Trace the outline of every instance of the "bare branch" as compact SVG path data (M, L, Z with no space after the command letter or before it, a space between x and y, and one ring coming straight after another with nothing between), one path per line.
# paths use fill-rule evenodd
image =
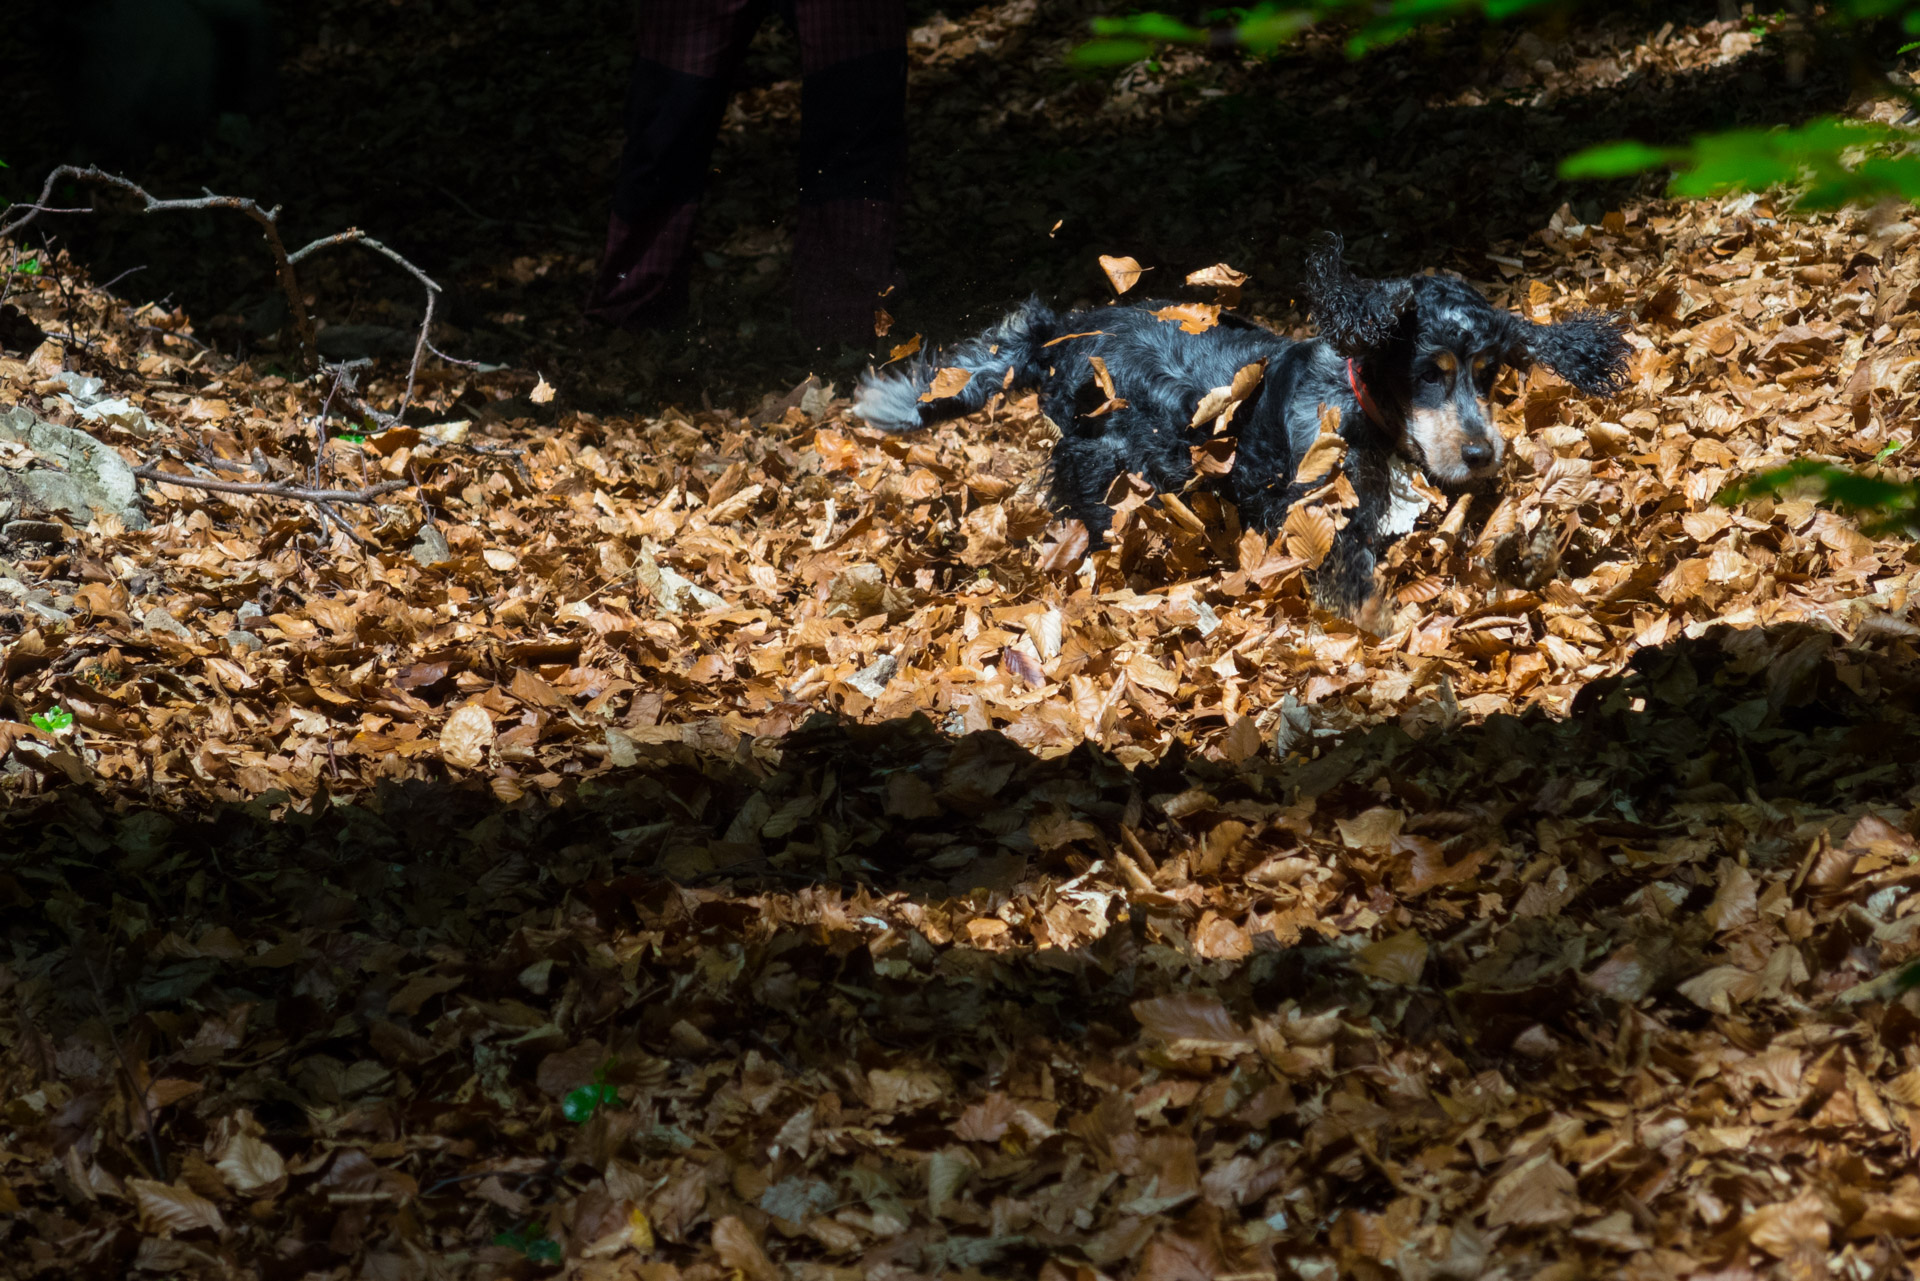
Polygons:
M425 309L409 370L406 389L398 410L392 417L395 422L402 421L411 401L419 369L428 348L436 301L442 289L431 277L395 250L357 228L351 229L312 241L290 255L289 262L295 265L319 250L347 243L357 243L387 258L414 277L424 288L426 295Z
M222 196L211 193L192 199L159 199L131 180L93 167L62 165L50 171L38 200L32 205L15 206L21 216L0 224L0 238L26 227L42 213L91 212L56 208L47 203L57 183L64 178L123 189L143 202L142 212L232 209L259 224L275 261L277 276L289 307L303 365L310 371L322 367L313 318L308 311L295 266L318 251L343 244L358 244L384 257L412 276L426 292L425 308L408 373L406 388L397 412L391 415L375 410L348 394L348 401L387 426L402 421L409 408L423 360L431 348L430 336L441 286L398 251L355 227L314 240L289 254L278 226L279 206L266 210L250 198Z
M483 366L482 362L452 357L428 342L427 350L440 359L448 364L480 370Z
M321 504L333 503L372 504L382 495L407 487L409 482L402 480L382 482L357 490L322 489L279 482L251 482L229 481L162 471L154 464L133 468L133 475L147 480L216 492L282 498Z
M371 550L370 545L355 532L344 518L325 501L316 499L312 504L323 516L323 527L328 519L339 528L351 542L364 551Z
M141 199L144 213L222 209L234 210L253 220L261 229L275 261L277 275L288 302L304 364L316 368L319 358L312 318L306 310L303 293L278 228L279 208L265 209L250 198L222 196L210 193L193 199L160 199L129 179L89 166L61 165L49 172L39 199L19 217L0 225L0 236L10 236L50 210L47 203L57 183L63 178L115 187Z

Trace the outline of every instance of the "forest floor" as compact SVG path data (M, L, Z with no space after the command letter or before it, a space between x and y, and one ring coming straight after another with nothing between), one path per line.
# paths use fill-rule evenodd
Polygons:
M1105 301L1096 254L1129 253L1173 282L1220 260L1253 272L1246 306L1290 330L1286 249L1321 224L1347 229L1369 270L1447 267L1538 320L1587 305L1624 312L1636 352L1628 391L1591 403L1548 375L1505 376L1495 395L1512 471L1491 513L1437 501L1388 567L1398 612L1382 638L1310 605L1311 531L1266 541L1207 500L1130 502L1116 548L1083 559L1035 488L1049 432L1029 397L915 438L883 438L846 416L847 357L780 346L782 249L726 251L766 209L718 204L692 337L597 339L568 320L592 241L540 258L503 222L434 267L461 302L441 348L505 362L490 371L430 361L407 425L373 435L328 414L328 379L299 379L239 307L196 313L197 264L178 264L181 303L130 302L101 287L124 248L181 236L224 264L258 251L249 229L186 213L1 247L0 414L83 428L136 466L347 487L404 481L336 532L303 503L146 483L135 519L103 513L0 553L0 1276L778 1278L1889 1277L1920 1254L1920 1003L1877 980L1920 952L1914 553L1802 498L1716 506L1730 479L1794 457L1903 469L1920 387L1920 229L1893 210L1802 217L1752 197L1682 204L1623 188L1589 209L1539 159L1582 139L1746 110L1781 71L1766 25L1604 23L1556 37L1409 49L1352 70L1324 46L1265 67L1173 59L1087 82L1056 70L1081 11L1020 1L918 28L916 146L963 168L999 144L1015 166L1080 157L1028 211L919 174L918 190L982 209L986 231L908 246L915 301L888 342L942 338L1029 288ZM1373 159L1271 187L1242 146L1200 147L1227 101L1258 131L1374 120ZM350 257L316 288L339 324L406 327L402 296ZM312 210L208 156L194 180L286 203L314 235L410 208L404 192ZM287 67L366 75L386 47L345 2ZM1486 562L1506 534L1556 542L1561 573L1537 593L1501 587ZM743 98L742 154L777 153L794 95L775 80ZM0 441L0 481L59 466L46 432ZM406 368L384 359L365 392L395 406ZM1839 109L1849 90L1811 75L1792 93ZM1209 236L1229 191L1256 212ZM1113 191L1155 208L1131 236Z

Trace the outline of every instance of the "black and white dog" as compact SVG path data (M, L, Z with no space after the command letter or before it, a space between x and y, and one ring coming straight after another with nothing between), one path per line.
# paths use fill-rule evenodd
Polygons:
M1062 433L1051 458L1051 495L1056 511L1084 522L1096 548L1110 527L1109 488L1122 474L1140 473L1160 491L1181 491L1196 478L1191 451L1212 429L1194 416L1210 390L1231 385L1240 370L1264 361L1260 383L1232 415L1235 463L1217 483L1247 527L1277 532L1292 504L1321 481L1296 482L1299 461L1318 436L1322 407L1338 409L1348 477L1358 498L1319 573L1315 593L1329 607L1354 617L1374 596L1376 561L1405 529L1394 518L1393 461L1401 458L1446 492L1492 483L1503 461L1504 441L1489 419L1487 396L1501 367L1545 365L1585 394L1610 395L1623 385L1629 350L1614 316L1586 311L1544 326L1492 306L1472 287L1445 275L1362 281L1344 267L1341 240L1328 235L1309 257L1303 292L1321 336L1295 341L1230 313L1198 334L1157 315L1154 306L1110 307L1060 316L1033 300L979 336L893 373L870 372L863 381L852 412L875 428L899 433L978 411L996 391L1039 388L1041 408Z

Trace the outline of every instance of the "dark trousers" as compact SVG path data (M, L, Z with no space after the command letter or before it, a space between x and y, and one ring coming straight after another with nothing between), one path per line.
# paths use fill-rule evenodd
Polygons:
M869 337L879 296L891 280L905 134L906 38L904 0L787 0L776 5L793 23L799 38L803 76L799 164L800 210L794 237L795 318L803 334L817 339ZM635 329L672 322L686 306L695 214L734 74L768 5L767 0L640 0L636 64L627 101L627 139L616 181L607 245L586 310L590 318Z

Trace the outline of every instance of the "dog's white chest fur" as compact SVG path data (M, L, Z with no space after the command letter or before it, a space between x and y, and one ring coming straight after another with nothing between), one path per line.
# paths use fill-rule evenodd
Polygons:
M1377 528L1381 534L1397 537L1411 532L1417 520L1427 507L1429 501L1414 484L1416 472L1414 465L1396 455L1390 459L1387 471L1387 504L1380 517Z

